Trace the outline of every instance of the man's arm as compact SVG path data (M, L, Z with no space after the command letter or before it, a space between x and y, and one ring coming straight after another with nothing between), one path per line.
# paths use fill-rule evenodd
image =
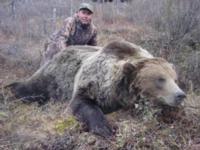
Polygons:
M63 26L59 32L57 33L56 38L56 43L57 47L61 50L65 49L67 46L67 44L66 43L69 37L72 27L73 22L73 18L70 17L68 18L64 21Z

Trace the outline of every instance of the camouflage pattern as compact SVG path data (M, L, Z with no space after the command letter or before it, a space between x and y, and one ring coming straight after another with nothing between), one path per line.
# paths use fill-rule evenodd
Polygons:
M91 23L87 25L83 25L79 20L75 14L73 17L68 17L70 18L65 19L63 27L58 31L52 34L50 38L46 44L45 43L45 48L43 56L42 64L47 61L53 58L54 55L60 51L64 50L67 46L74 45L87 45L96 46L97 44L97 32L96 28L92 22Z

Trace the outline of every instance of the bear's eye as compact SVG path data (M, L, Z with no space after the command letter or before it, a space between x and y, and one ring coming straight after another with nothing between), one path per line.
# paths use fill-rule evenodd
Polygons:
M165 83L166 80L164 78L160 77L159 79L158 77L158 82L161 83Z
M158 89L162 89L164 84L165 84L166 80L167 79L165 79L161 77L157 79L156 82L156 86Z

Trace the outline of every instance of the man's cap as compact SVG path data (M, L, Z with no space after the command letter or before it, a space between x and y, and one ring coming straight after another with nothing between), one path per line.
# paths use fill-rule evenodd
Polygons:
M92 14L94 11L94 9L92 5L88 3L81 3L79 7L79 10L86 9L90 11Z

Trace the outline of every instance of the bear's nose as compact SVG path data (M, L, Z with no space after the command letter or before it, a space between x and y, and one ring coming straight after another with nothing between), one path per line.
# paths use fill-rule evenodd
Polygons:
M176 93L176 94L175 98L176 102L180 104L184 99L185 97L186 99L186 94L183 92L180 92Z

